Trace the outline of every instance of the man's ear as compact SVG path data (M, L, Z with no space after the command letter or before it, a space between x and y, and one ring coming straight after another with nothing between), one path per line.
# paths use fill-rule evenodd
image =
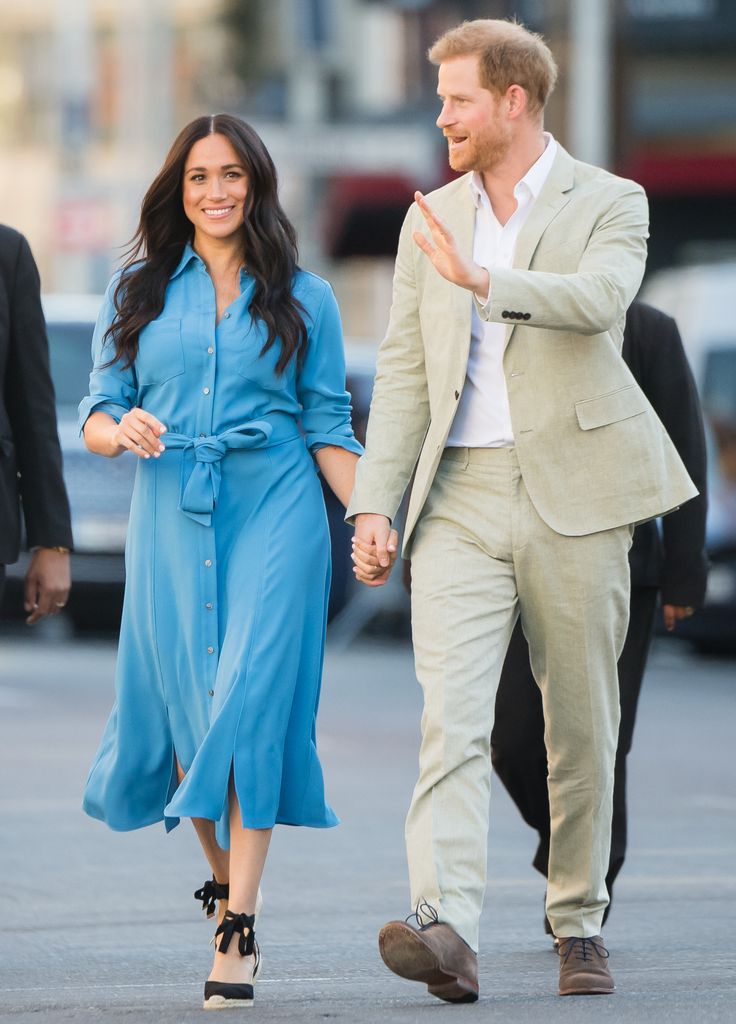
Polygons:
M504 99L506 106L507 116L512 119L516 119L526 111L528 106L528 99L527 94L524 88L513 83L507 90Z

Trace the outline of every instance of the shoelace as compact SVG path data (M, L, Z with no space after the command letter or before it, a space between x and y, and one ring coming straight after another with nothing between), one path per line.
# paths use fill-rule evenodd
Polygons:
M415 911L405 918L406 923L410 922L412 918L416 920L420 931L440 922L436 909L424 899L420 898L416 905ZM429 921L424 921L423 918L429 918Z
M575 950L575 958L582 962L592 961L594 951L601 959L607 959L609 956L609 952L602 944L590 938L576 938L567 939L562 938L557 949L558 954L566 963Z
M227 899L229 894L229 885L218 883L214 877L210 880L207 880L202 887L194 892L194 898L202 902L202 906L208 918L214 916L216 909L216 899Z
M231 940L235 934L239 934L238 945L238 951L241 957L255 955L253 977L257 974L260 962L260 951L254 935L255 915L235 914L228 909L222 922L217 929L214 937L215 941L218 936L223 936L216 948L219 953L226 953ZM247 928L249 934L245 934Z

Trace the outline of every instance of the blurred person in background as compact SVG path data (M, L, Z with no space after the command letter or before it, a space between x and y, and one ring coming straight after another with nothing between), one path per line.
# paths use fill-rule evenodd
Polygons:
M625 315L644 274L649 214L641 186L575 160L543 128L543 110L556 78L555 62L542 38L509 21L477 20L447 32L429 51L438 68L439 126L447 140L451 167L466 174L427 197L417 193L399 238L390 323L379 353L366 445L347 514L355 524L356 575L370 585L382 585L389 571L388 532L414 468L403 550L413 563L412 627L417 676L424 692L420 770L405 828L415 924L392 920L379 934L380 955L395 974L426 984L431 994L452 1003L478 998L477 955L486 873L491 737L496 691L509 639L519 613L529 642L535 678L543 691L552 819L546 912L559 943L559 995L608 994L614 987L601 932L610 844L614 765L619 721L617 663L626 635L629 601L628 552L635 522L667 513L698 493L671 441L620 355Z
M0 599L5 584L5 566L18 560L21 536L21 506L27 546L33 552L25 578L24 605L29 626L59 613L66 604L70 589L70 551L72 540L69 505L62 474L62 459L58 437L54 393L49 368L48 342L40 297L40 283L37 268L27 240L14 229L0 224Z
M126 552L127 579L116 674L116 701L87 782L84 804L87 813L122 831L161 821L171 830L181 817L191 817L214 877L197 892L209 916L217 915L214 965L205 987L204 1008L249 1005L260 960L255 932L259 885L274 824L332 827L338 820L326 801L315 741L315 723L321 679L330 571L326 514L315 462L341 502L347 504L361 447L352 434L339 312L329 284L298 267L295 233L278 200L276 171L262 140L244 121L223 114L195 119L180 132L143 201L139 226L128 260L109 287L94 335L90 394L80 405L80 424L89 450L112 458L130 452L139 457Z
M638 701L651 640L658 596L661 602L664 624L669 631L703 603L707 579L707 559L705 551L706 495L706 454L703 420L697 391L675 320L658 310L637 300L627 311L622 356L666 429L700 495L662 519L660 532L654 519L637 526L629 558L632 583L628 632L618 664L621 715L614 775L612 835L606 882L609 898L602 922L610 911L614 882L624 863L627 844L626 761L631 748ZM550 819L542 695L533 675L521 621L516 624L507 652L497 694L491 745L491 762L526 822L539 833L539 844L532 863L546 878L549 863ZM549 920L544 916L545 931L553 933Z

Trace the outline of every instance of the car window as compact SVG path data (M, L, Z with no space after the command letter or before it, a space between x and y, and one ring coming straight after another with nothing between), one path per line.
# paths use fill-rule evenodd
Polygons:
M89 374L92 367L91 346L94 324L89 322L69 323L56 323L52 321L47 323L51 369L57 404L77 406L88 390Z
M736 422L736 340L733 345L709 349L705 362L702 393L704 407L711 416L728 418Z

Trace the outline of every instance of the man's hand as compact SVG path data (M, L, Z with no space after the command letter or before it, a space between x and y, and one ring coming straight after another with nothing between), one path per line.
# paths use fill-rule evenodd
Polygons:
M373 587L384 585L387 581L397 556L398 540L397 532L391 529L390 521L387 517L376 514L361 514L356 517L356 526L353 541L352 559L354 563L354 574L359 581Z
M40 548L34 552L26 575L24 591L24 607L26 612L30 613L25 622L29 625L33 625L46 616L58 614L67 602L71 584L69 555L49 548Z
M481 297L487 296L490 288L490 280L488 271L460 253L452 234L446 226L432 210L421 192L416 192L414 198L430 230L432 243L420 232L414 232L413 239L418 247L426 254L439 274L452 283L469 290Z
M694 614L694 608L685 606L678 606L670 604L664 604L662 607L663 618L666 629L671 632L674 630L677 622Z

